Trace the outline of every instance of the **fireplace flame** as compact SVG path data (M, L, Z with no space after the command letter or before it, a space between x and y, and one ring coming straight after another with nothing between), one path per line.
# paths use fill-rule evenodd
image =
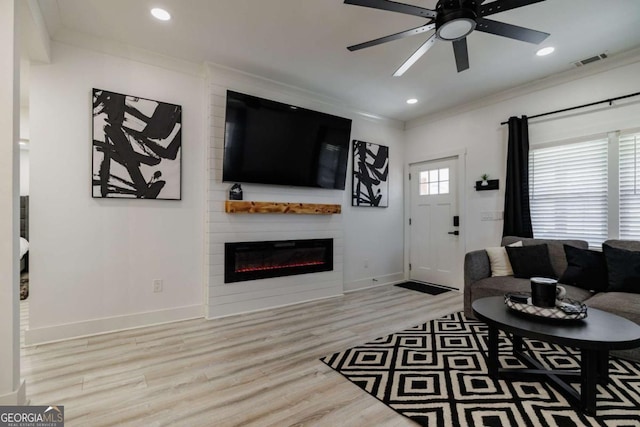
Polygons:
M318 265L324 264L324 261L314 261L310 262L296 263L285 264L274 266L245 267L241 268L238 268L234 271L237 273L251 272L258 271L271 270L275 270L284 268L299 267Z

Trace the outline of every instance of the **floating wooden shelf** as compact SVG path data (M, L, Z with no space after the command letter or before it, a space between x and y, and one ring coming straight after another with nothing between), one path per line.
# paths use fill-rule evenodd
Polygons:
M296 214L314 214L318 215L341 214L341 205L337 204L322 204L300 203L286 203L270 202L248 201L243 201L227 200L225 203L225 213L256 213L260 214L267 213Z
M496 179L494 180L487 180L488 184L484 186L482 186L482 181L476 181L476 185L475 187L476 191L499 190L499 181L500 180Z

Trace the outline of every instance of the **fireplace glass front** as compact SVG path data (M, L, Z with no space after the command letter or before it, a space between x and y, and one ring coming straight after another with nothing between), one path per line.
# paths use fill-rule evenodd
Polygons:
M225 283L310 273L328 271L333 270L333 239L309 239L305 240L268 241L252 242L239 242L225 243Z

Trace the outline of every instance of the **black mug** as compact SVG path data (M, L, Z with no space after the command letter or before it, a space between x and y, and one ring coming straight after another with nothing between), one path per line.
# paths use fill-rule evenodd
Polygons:
M532 305L540 307L556 307L556 299L562 299L566 294L565 288L557 285L557 280L548 278L536 277L531 277L531 285Z

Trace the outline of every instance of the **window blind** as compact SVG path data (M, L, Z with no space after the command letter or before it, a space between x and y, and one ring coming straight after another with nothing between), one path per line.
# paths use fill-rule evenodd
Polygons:
M640 239L640 138L640 134L620 136L619 151L620 199L620 239L632 239L636 240Z
M590 246L599 246L607 237L608 230L607 225L608 204L607 197L608 184L607 173L608 162L607 157L607 140L603 139L535 149L530 151L529 177L530 181L530 201L533 231L536 238L564 239L577 239L586 240Z

